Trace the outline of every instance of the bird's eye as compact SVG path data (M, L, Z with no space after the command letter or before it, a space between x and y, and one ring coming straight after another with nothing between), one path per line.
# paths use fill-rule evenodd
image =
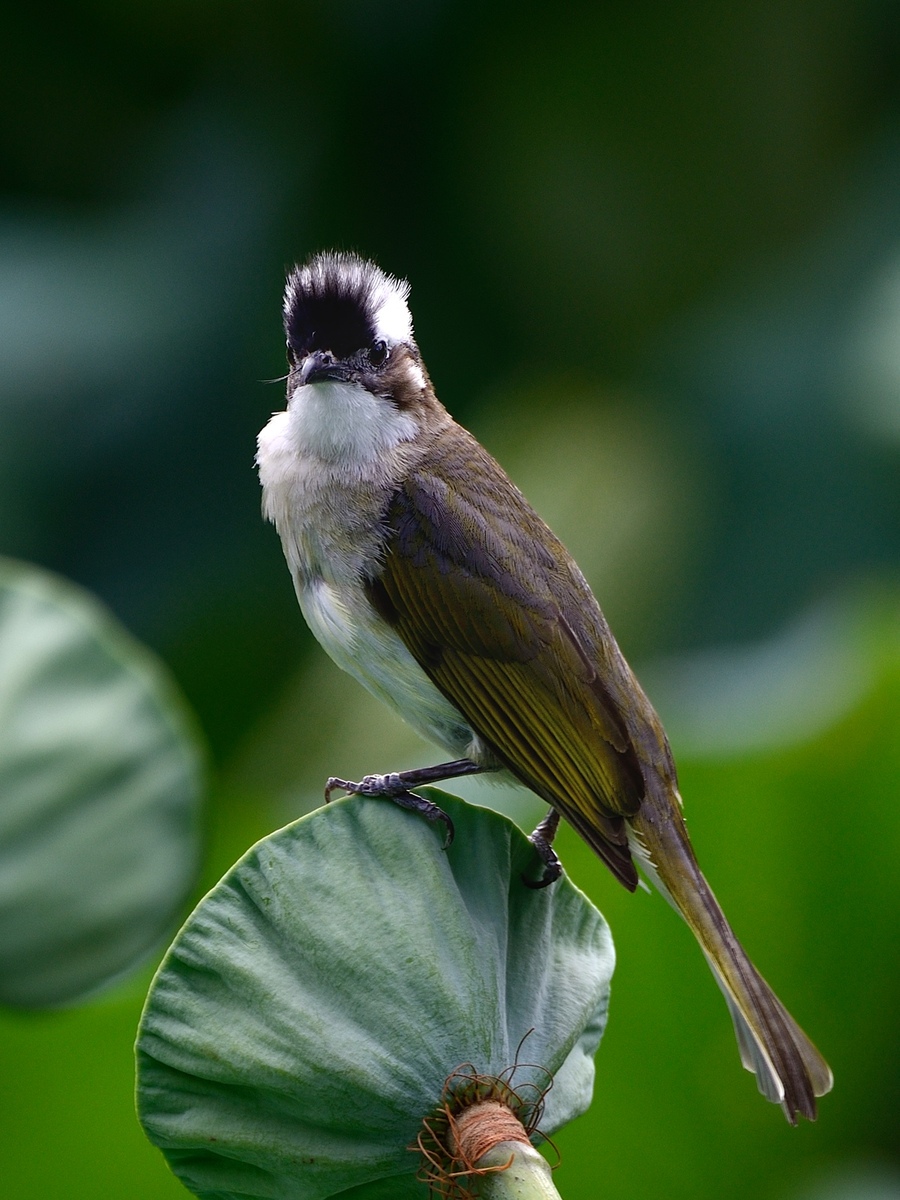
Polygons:
M368 355L371 365L377 368L383 365L388 356L388 350L385 341L377 340L369 350Z

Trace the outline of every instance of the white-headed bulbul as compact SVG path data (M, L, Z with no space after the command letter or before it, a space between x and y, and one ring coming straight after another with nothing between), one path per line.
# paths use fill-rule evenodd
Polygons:
M816 1099L833 1086L829 1066L756 970L735 937L697 864L682 816L675 765L662 724L619 650L595 598L571 556L485 449L451 417L436 396L413 335L407 285L354 254L324 252L290 273L283 310L289 363L286 410L275 414L259 436L258 459L265 515L277 526L303 615L332 659L425 736L450 751L455 761L433 768L328 784L365 794L389 796L451 826L443 812L408 789L425 783L481 771L505 770L552 806L531 839L544 863L542 885L558 877L561 868L550 843L561 813L629 890L638 884L635 860L689 925L706 956L731 1011L743 1064L756 1074L760 1091L795 1123L798 1114L815 1119Z

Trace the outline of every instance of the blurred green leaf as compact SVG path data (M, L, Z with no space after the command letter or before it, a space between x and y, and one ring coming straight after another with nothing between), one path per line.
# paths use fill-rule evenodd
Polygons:
M652 663L641 677L665 723L667 732L680 757L731 756L809 743L834 726L860 705L890 661L900 659L900 606L893 591L866 579L836 591L790 621L772 637L734 645L714 647Z
M520 881L535 852L508 819L432 791L456 823L456 841L445 855L434 827L391 804L356 798L320 809L253 846L196 909L170 950L151 988L138 1039L138 1102L142 1124L184 1182L200 1196L311 1198L334 1196L425 1196L426 1187L415 1179L420 1159L408 1150L425 1116L437 1107L447 1076L464 1063L497 1076L519 1063L512 1082L542 1088L555 1076L539 1128L548 1134L583 1111L590 1102L594 1073L592 1058L604 1029L614 954L606 922L569 881L535 892Z
M3 1165L2 1193L17 1200L37 1200L54 1195L63 1200L189 1200L188 1195L144 1136L134 1116L133 1036L152 971L141 971L136 978L89 1003L35 1015L21 1010L0 1009L0 1061L6 1086L0 1093L0 1154Z
M21 1007L47 1007L76 1000L138 963L163 936L195 880L198 863L198 812L202 775L201 758L186 711L161 667L91 597L64 581L24 564L0 559L0 1002Z
M900 1200L900 1172L885 1163L877 1161L851 1162L840 1167L802 1191L796 1200Z

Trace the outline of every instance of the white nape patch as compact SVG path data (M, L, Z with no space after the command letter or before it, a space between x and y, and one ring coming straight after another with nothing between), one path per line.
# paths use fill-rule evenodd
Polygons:
M418 432L418 422L410 413L398 411L389 399L376 396L360 384L334 381L322 381L297 387L288 402L288 422L291 438L297 451L329 464L350 466L371 464L402 443L412 440Z
M409 378L419 390L424 389L426 385L425 377L424 373L417 363L408 358L405 367L406 371Z
M411 343L413 339L413 331L411 314L407 302L410 291L409 282L380 273L380 278L371 292L375 335L390 346L402 343Z

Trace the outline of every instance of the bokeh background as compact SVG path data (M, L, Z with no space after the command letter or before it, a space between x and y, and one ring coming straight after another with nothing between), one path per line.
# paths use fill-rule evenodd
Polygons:
M321 247L357 248L411 281L418 339L443 401L487 443L576 554L671 732L697 852L735 926L763 970L833 1064L837 1081L816 1125L790 1130L739 1067L726 1011L689 936L659 897L625 895L572 835L560 838L564 862L610 919L620 956L592 1111L561 1134L559 1186L569 1200L639 1197L830 1200L896 1197L900 726L900 6L887 0L763 0L542 4L521 0L184 0L75 1L5 7L0 22L0 552L46 565L93 590L168 663L201 721L215 766L205 882L212 882L252 840L315 804L323 778L425 763L430 751L328 664L303 627L275 534L260 521L254 436L282 399L281 289L285 267ZM185 1194L133 1120L131 1044L148 973L132 984L67 1013L0 1016L0 1161L9 1196L158 1200ZM466 794L504 806L526 824L539 815L528 798L472 787Z

